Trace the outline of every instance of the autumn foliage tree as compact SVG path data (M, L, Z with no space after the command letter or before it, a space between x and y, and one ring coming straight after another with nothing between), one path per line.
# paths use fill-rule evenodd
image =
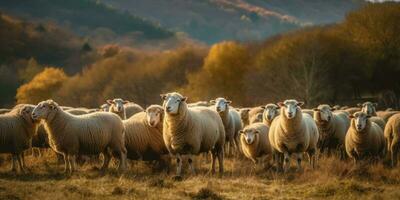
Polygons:
M18 88L16 98L18 103L28 103L35 104L39 102L50 98L54 98L54 95L62 85L66 81L68 77L67 76L62 69L51 67L47 67L40 73L35 76L30 82L25 84Z

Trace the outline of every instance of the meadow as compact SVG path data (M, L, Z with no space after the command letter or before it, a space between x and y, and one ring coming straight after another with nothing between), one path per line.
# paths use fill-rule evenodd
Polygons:
M48 151L39 158L32 156L26 156L26 160L29 171L25 174L16 174L9 172L10 166L8 160L2 163L0 169L0 199L134 199L246 199L400 199L400 172L398 168L390 169L381 163L356 168L351 160L342 161L334 157L323 156L319 159L317 169L312 170L305 161L303 164L304 168L303 172L297 172L293 169L287 174L275 172L274 168L269 165L254 167L253 163L243 158L226 158L225 163L226 170L223 176L212 176L207 173L209 165L203 157L199 156L196 161L197 171L196 175L185 174L182 181L175 181L173 178L175 171L174 165L169 173L154 170L151 165L141 162L131 164L129 169L125 174L120 175L112 165L107 172L102 173L98 170L99 164L85 164L74 174L70 176L62 174L63 164L58 164L53 152Z

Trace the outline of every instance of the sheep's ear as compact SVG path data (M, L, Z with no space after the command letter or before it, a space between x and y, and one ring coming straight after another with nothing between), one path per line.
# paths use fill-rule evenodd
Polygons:
M231 104L233 102L229 100L225 102L228 104Z
M298 106L300 107L304 105L304 102L298 102L297 105Z
M353 115L349 115L350 120L351 119L356 117L352 114Z
M167 96L166 94L160 94L160 96L162 100L166 100Z
M283 102L279 102L276 104L280 107L285 107L285 104Z
M358 107L362 107L364 105L360 103L357 104Z
M267 107L265 106L261 106L262 109L265 109Z
M329 110L333 111L338 110L334 107L333 107Z
M260 134L260 131L258 130L255 131L256 134Z
M124 100L123 103L126 104L131 102L127 100Z
M320 111L320 109L316 108L311 109L314 111Z
M181 98L182 103L183 102L186 102L188 98L189 97L184 96L186 97Z
M113 104L113 101L109 99L105 101L107 102L106 103L110 105Z
M242 130L240 130L238 131L240 135L244 134L244 131Z
M211 100L209 101L211 104L215 104L217 102L215 100Z

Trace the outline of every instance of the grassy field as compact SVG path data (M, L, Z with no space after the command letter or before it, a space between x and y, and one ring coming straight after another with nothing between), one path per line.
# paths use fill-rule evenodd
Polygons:
M53 153L47 152L40 158L27 155L26 159L29 169L28 173L15 175L9 171L10 167L8 160L2 163L0 169L0 199L138 199L269 199L400 199L400 169L389 169L380 164L373 165L363 168L355 168L350 160L346 161L341 161L335 158L321 158L318 163L318 167L315 171L310 169L308 164L304 163L304 171L300 173L294 171L286 174L277 173L270 168L259 166L255 168L249 160L228 158L225 162L226 171L222 178L207 176L208 165L205 160L199 157L196 163L198 168L196 176L186 175L182 181L176 181L172 179L175 171L173 167L169 175L165 172L154 172L148 164L138 163L134 165L123 175L119 175L113 167L103 175L98 170L99 165L85 165L79 168L78 172L71 176L67 176L61 173L63 169L62 165L58 165Z

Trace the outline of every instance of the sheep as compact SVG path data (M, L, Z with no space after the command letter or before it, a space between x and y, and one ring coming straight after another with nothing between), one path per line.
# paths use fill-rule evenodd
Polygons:
M330 156L332 150L340 150L340 158L343 159L345 155L345 148L344 143L346 134L348 129L350 125L349 115L344 112L331 112L335 110L329 106L328 104L323 104L313 109L314 111L314 116L313 116L319 130L320 137L318 146L322 154L326 148Z
M378 117L382 118L385 122L389 122L387 121L394 115L399 113L399 111L377 111L376 113Z
M302 109L302 113L304 113L309 114L312 118L314 115L314 111L311 109Z
M386 121L379 117L377 117L376 109L375 108L377 105L377 103L366 102L362 104L358 104L359 107L362 107L361 111L367 114L367 115L372 116L368 119L372 122L374 122L382 128L383 131L385 129Z
M168 151L164 143L163 136L163 119L164 111L162 107L158 105L152 105L147 108L145 112L138 113L126 120L123 120L123 124L125 129L125 144L127 151L127 159L137 160L141 159L147 161L156 160L160 160L162 155L168 154Z
M315 169L315 163L316 161L315 156L319 134L318 129L312 117L308 114L302 112L300 106L304 104L303 102L299 102L295 100L285 100L287 101L277 103L281 108L281 113L272 123L270 128L269 137L271 145L273 148L273 152L275 156L279 156L278 163L279 170L282 168L282 164L281 159L283 154L284 162L284 168L286 172L290 166L290 155L294 153L297 159L297 170L301 170L301 164L303 152L308 153L310 165Z
M110 106L108 110L110 112L117 114L123 120L128 118L139 112L143 112L143 108L136 104L130 102L126 100L124 100L120 98L117 98L112 100L107 100L107 102Z
M128 102L128 103L124 105L126 114L126 118L128 118L134 115L143 111L145 110L139 105L132 102Z
M250 108L241 108L236 111L238 111L241 118L242 123L242 127L247 126L249 123L249 111L252 109Z
M110 104L106 103L102 104L100 107L100 111L109 112L110 106Z
M18 161L20 171L24 173L25 171L25 166L23 158L23 152L31 147L32 138L36 131L39 121L35 120L31 118L31 114L35 106L26 104L17 108L16 108L5 114L0 115L0 153L8 153L12 154L12 166L11 170L14 172L17 172L17 168L16 163Z
M207 101L197 101L199 102L190 103L189 102L188 107L198 107L196 106L207 107L212 105Z
M345 143L346 151L349 157L353 159L355 164L358 164L359 161L369 158L383 158L385 151L385 142L384 138L383 131L376 123L370 121L369 119L371 116L361 111L360 111L350 115L351 120L351 124L349 129L346 134Z
M376 106L379 104L370 102L366 102L362 104L358 103L360 104L356 104L363 109L360 110L363 112L364 112L368 115L373 116L377 116L376 111Z
M245 127L244 129L240 131L240 139L242 151L246 157L253 161L255 165L256 164L258 163L258 158L266 155L270 155L271 153L271 146L269 141L268 134L269 129L268 126L263 123L255 123Z
M391 162L391 166L394 167L397 165L399 147L400 137L400 114L394 114L388 121L384 130L384 135L387 145L387 150L390 155Z
M274 104L267 104L266 106L262 106L263 110L264 108L263 117L263 123L270 127L272 122L276 117L280 115L280 110L278 105Z
M223 123L218 113L209 108L201 107L188 107L186 102L187 98L178 93L174 92L173 93L163 94L160 95L163 100L164 115L163 134L163 138L168 151L177 158L177 174L176 178L181 177L182 161L181 155L185 154L188 155L188 161L190 170L195 173L192 161L192 155L196 155L205 152L211 152L212 158L211 169L211 173L215 174L215 164L216 158L218 158L219 164L219 171L222 176L224 169L223 163L224 153L225 133Z
M357 107L353 107L344 109L346 111L351 114L354 114L356 112L361 111L361 108Z
M0 114L4 114L10 112L11 110L12 109L7 109L4 108L0 109Z
M232 155L231 152L232 148L233 148L237 149L239 144L238 137L238 132L242 129L242 125L239 113L233 108L229 105L233 102L228 100L224 98L219 97L214 100L211 100L209 103L214 104L214 108L221 118L225 129L226 144L229 144L228 149L229 150L228 155Z
M32 118L35 120L42 120L45 124L45 128L49 138L49 143L53 150L64 155L65 173L73 173L75 169L76 157L78 155L97 155L103 152L104 160L102 168L103 171L107 169L111 157L110 153L119 158L119 170L124 172L125 166L126 152L124 140L124 129L123 124L119 117L112 113L100 112L76 116L62 110L54 100L47 100L39 103L34 109L32 113Z

